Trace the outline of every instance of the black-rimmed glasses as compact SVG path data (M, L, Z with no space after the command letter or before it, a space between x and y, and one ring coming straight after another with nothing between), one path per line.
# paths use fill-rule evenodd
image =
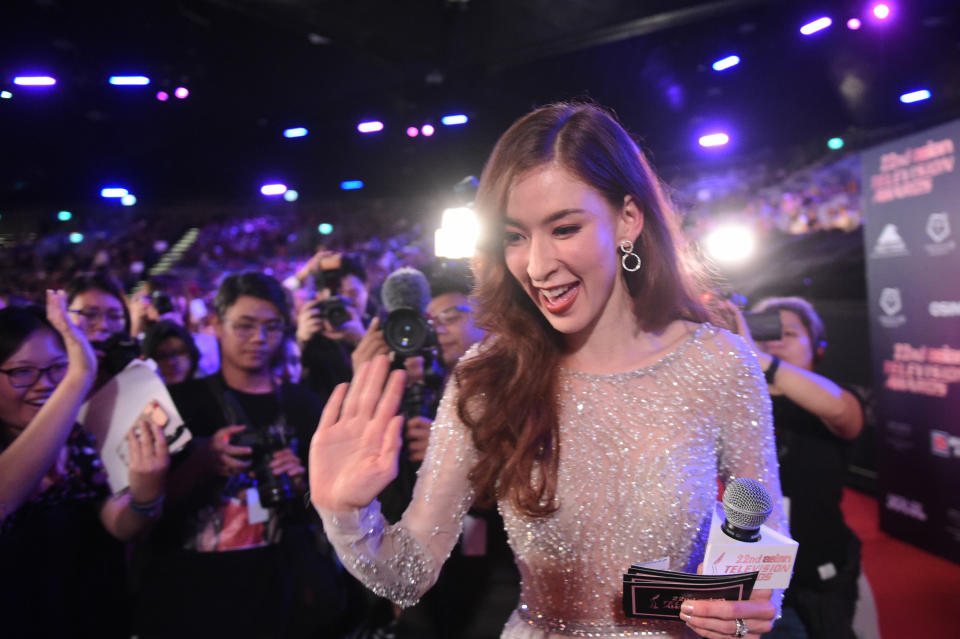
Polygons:
M33 386L40 379L41 375L45 375L50 382L54 384L59 384L65 377L68 367L68 363L64 362L60 362L44 368L34 367L17 367L9 369L0 369L0 373L4 373L8 376L11 386L18 388L24 388Z

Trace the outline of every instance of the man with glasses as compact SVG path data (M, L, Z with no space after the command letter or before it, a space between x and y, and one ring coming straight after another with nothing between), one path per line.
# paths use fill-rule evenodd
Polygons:
M176 460L168 491L169 515L160 522L148 551L137 606L138 634L142 637L192 636L281 637L313 636L321 629L337 629L344 621L346 586L331 555L319 552L317 518L304 504L307 447L324 405L319 397L296 384L277 384L273 372L290 322L285 292L277 280L257 272L227 276L219 288L214 303L217 316L215 326L222 357L221 373L170 387L171 395L195 438L191 451Z

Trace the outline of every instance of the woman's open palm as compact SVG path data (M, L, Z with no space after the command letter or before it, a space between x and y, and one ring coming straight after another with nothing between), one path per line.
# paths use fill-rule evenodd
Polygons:
M309 460L310 496L315 507L333 512L366 507L397 475L397 461L402 442L403 416L396 414L404 393L405 375L403 371L389 372L389 359L382 354L358 369L351 383L338 386L329 398L311 442Z

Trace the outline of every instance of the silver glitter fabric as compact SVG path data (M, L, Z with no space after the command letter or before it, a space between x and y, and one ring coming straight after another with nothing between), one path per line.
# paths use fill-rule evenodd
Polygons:
M709 325L700 325L682 345L655 364L626 373L598 375L562 370L560 374L560 456L557 511L545 518L523 516L507 501L499 505L523 581L520 604L502 633L508 639L546 639L552 637L690 636L684 623L631 620L622 614L622 575L631 564L669 559L669 570L695 572L703 556L719 479L725 483L739 476L755 478L769 488L776 505L768 525L786 533L772 430L770 400L758 363L741 338ZM468 434L455 415L455 390L445 396L431 433L429 448L411 504L398 525L385 526L376 501L361 512L321 513L329 537L349 570L374 591L406 606L415 602L431 585L459 535L462 518L474 498L466 477L477 456Z

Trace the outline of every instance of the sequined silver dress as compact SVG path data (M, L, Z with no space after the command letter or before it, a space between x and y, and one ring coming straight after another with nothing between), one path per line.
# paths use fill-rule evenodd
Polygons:
M622 575L631 564L669 558L669 569L695 572L703 555L718 484L744 475L764 482L779 505L781 498L771 421L770 401L759 364L742 339L704 323L682 345L653 365L626 373L598 375L562 370L560 374L560 455L557 512L542 518L526 517L504 500L499 506L523 581L520 602L501 636L510 639L546 639L550 637L685 636L685 625L678 622L644 622L624 617L622 610ZM432 584L459 536L462 519L474 497L466 475L477 457L471 438L455 412L455 389L450 384L432 429L427 453L410 506L396 525L385 524L376 501L365 509L343 513L321 512L326 532L348 570L377 593L405 606L414 604ZM775 515L768 524L787 533L784 517Z

